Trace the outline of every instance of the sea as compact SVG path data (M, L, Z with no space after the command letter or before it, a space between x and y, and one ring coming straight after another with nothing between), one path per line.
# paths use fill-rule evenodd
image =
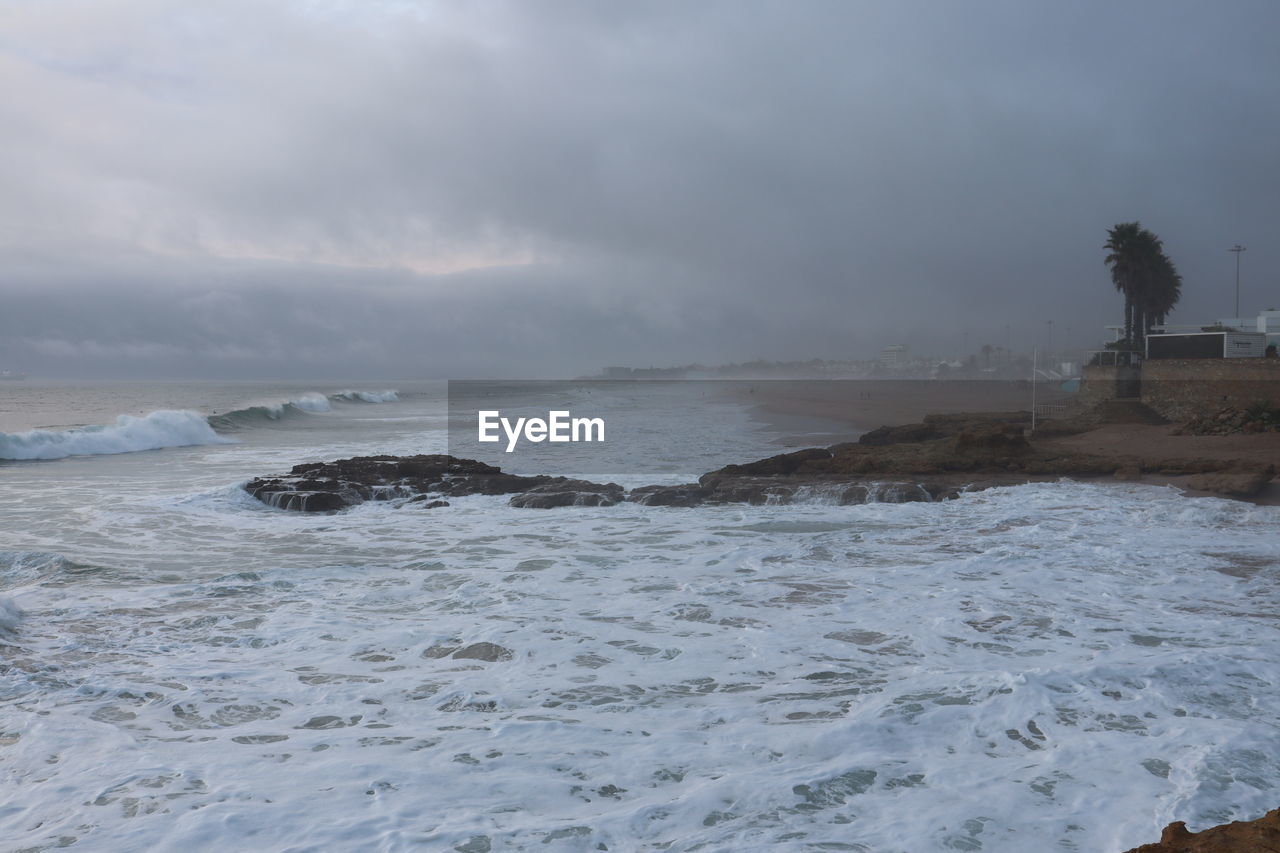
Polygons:
M448 445L444 382L35 383L0 386L0 849L316 851L1082 851L1106 853L1157 840L1164 824L1183 819L1192 829L1259 816L1280 803L1280 510L1137 484L1044 483L978 491L942 503L835 504L816 491L806 501L770 506L510 508L504 496L454 497L446 508L384 500L315 516L269 508L243 492L244 482L304 462L364 455L444 452ZM622 485L687 482L712 468L778 453L782 438L741 399L670 397L656 384L645 407L652 426L615 472Z

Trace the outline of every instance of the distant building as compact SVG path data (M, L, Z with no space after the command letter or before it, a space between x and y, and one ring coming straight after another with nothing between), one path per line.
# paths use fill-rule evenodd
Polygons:
M1153 334L1146 338L1147 350L1145 356L1149 359L1251 358L1263 356L1267 343L1265 334L1253 332L1207 332Z
M881 350L878 361L883 366L892 368L905 366L908 361L908 347L905 345L898 344L888 346Z

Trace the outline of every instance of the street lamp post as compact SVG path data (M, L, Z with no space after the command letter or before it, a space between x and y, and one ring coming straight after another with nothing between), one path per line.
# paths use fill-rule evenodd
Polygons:
M1240 316L1240 256L1243 251L1247 250L1247 247L1240 244L1235 244L1232 248L1228 250L1236 255L1236 279L1235 302L1235 311L1234 318L1239 320Z

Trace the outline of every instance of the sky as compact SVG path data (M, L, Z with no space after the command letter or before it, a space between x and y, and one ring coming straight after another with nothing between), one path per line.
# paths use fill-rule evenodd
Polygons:
M916 355L962 355L983 345L1098 347L1123 310L1103 262L1107 228L1135 218L1157 234L1184 277L1183 298L1170 323L1199 323L1234 314L1236 243L1248 246L1241 258L1241 313L1280 306L1280 49L1280 5L1271 0L1097 2L778 0L603 2L599 0L349 0L5 0L0 6L0 366L48 377L570 377L608 366L872 358L885 344L906 343Z

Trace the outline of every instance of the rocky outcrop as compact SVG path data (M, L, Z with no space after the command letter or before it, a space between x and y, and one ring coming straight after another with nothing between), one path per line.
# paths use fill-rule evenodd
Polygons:
M632 491L628 499L648 505L689 506L712 504L782 505L794 503L823 503L839 505L853 505L867 503L898 503L952 499L971 485L967 478L956 480L935 479L928 481L906 480L889 480L801 475L795 476L731 476L717 475L704 478L703 483L678 486L646 487Z
M622 487L614 483L600 484L582 480L558 478L551 482L531 488L511 498L509 504L514 507L543 509L570 506L612 506L623 500L624 492Z
M430 507L448 505L440 498L476 494L511 494L566 480L543 475L530 477L504 473L499 468L476 461L444 455L419 455L408 457L384 456L361 457L322 463L304 463L293 467L287 475L254 479L245 485L245 490L268 505L283 509L310 512L334 511L372 500L410 499Z
M1269 465L1267 468L1250 472L1222 472L1201 474L1190 478L1186 484L1189 489L1209 492L1229 498L1246 499L1252 498L1259 494L1273 478L1275 468Z
M518 476L477 461L439 455L405 457L379 456L297 465L286 475L251 480L244 488L271 507L308 512L336 511L365 501L399 499L424 508L448 507L447 497L477 494L511 494L510 506L539 509L573 506L611 506L627 500L646 506L687 507L709 504L785 504L803 501L839 504L946 500L963 491L1065 477L1105 477L1138 482L1146 473L1169 477L1188 476L1187 488L1245 500L1258 495L1272 479L1274 468L1250 469L1230 460L1199 458L1152 459L1118 455L1104 456L1063 448L1064 442L1042 439L1039 430L1028 438L1021 413L932 415L922 423L877 431L870 440L790 452L747 463L730 465L703 475L697 483L642 486L627 493L620 485L546 476Z
M1255 821L1239 821L1210 828L1197 833L1190 832L1183 821L1171 823L1162 832L1160 841L1133 848L1125 853L1277 853L1280 849L1280 809L1274 809Z
M630 501L649 506L690 507L704 503L711 492L697 484L682 484L673 486L659 485L642 486L632 490L629 495Z
M756 476L777 476L823 478L853 478L864 480L909 478L916 482L924 482L938 475L962 474L989 475L1019 474L1034 477L1111 475L1118 467L1115 461L1080 453L1053 450L1034 445L1024 437L1022 428L1012 423L980 423L970 416L967 428L949 437L914 442L846 443L827 449L812 449L793 452L746 464L731 465L705 475L700 480L700 486L708 487L723 479Z
M943 434L928 424L919 423L890 426L883 426L862 434L858 439L858 443L867 446L880 446L903 443L910 443L931 440L943 437Z

